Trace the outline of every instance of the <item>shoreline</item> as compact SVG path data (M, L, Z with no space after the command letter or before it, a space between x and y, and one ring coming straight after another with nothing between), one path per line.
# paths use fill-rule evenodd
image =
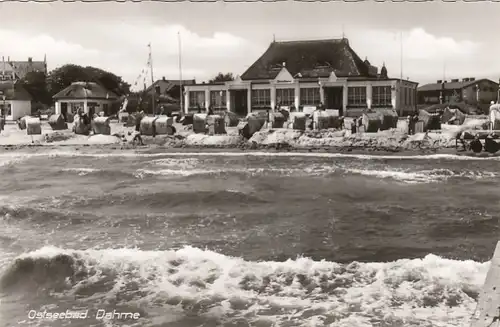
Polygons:
M48 143L0 145L0 153L25 152L43 152L49 150L66 150L78 152L110 152L131 151L137 153L151 153L155 154L162 153L187 153L194 152L203 153L240 152L295 153L318 153L363 155L398 156L410 156L436 154L457 154L461 153L454 148L433 147L412 149L400 147L377 147L343 146L303 147L295 147L280 143L276 144L260 145L250 144L246 142L246 144L232 145L192 145L180 144L172 146L165 146L152 143L143 145L117 144L56 144Z
M42 124L42 134L30 136L24 130L20 130L14 125L8 126L5 131L0 134L0 153L25 152L40 152L50 150L59 150L81 152L115 152L124 151L140 153L161 153L200 152L204 153L225 152L311 153L321 153L362 155L407 156L438 154L456 154L460 152L455 147L455 138L445 132L422 133L414 135L408 135L403 131L396 129L371 133L350 134L345 130L311 130L301 131L289 129L263 129L255 133L250 139L246 139L238 134L237 128L231 127L226 128L227 133L219 135L196 134L190 128L181 125L175 126L178 132L174 135L142 136L144 145L133 144L131 140L123 141L113 134L125 134L135 129L118 123L111 123L113 135L76 135L69 129L57 131L52 129L46 124Z

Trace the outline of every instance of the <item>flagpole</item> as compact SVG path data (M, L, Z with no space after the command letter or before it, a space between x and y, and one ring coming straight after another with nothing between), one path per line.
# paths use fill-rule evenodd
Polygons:
M149 59L151 75L152 87L152 106L153 116L157 115L156 114L155 98L154 93L155 95L154 80L153 69L152 50L151 44L150 42L148 46L149 48Z
M182 69L181 51L181 39L180 30L178 33L178 37L179 57L179 76L180 82L179 80L180 90L180 113L182 117L184 112L183 103L183 99L184 95L183 90Z
M400 112L400 116L403 116L403 107L402 103L403 101L403 97L401 92L402 88L403 70L403 33L401 30L400 35L400 75L399 92Z

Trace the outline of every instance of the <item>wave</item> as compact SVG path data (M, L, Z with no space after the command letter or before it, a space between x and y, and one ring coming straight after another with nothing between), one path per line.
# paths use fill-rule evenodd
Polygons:
M414 184L444 182L450 179L457 178L464 178L474 180L493 178L499 177L500 174L494 172L466 170L436 169L430 169L415 171L390 168L386 170L382 169L364 169L348 168L348 165L314 165L301 168L275 168L271 167L261 168L254 168L208 169L206 168L202 169L195 166L188 168L181 168L159 169L155 170L151 169L138 169L134 175L138 178L143 178L146 176L180 176L184 177L202 175L241 174L255 176L267 174L278 174L284 176L322 176L334 174L343 175L355 174L383 179L390 179L409 184Z
M78 173L79 176L85 176L91 173L94 173L102 171L100 169L90 168L64 168L66 169L62 169L62 171L67 172L73 172Z
M50 151L38 153L0 153L0 158L7 158L7 160L16 159L21 160L33 157L93 157L97 158L120 157L147 158L170 157L243 157L247 156L262 157L304 157L327 158L350 158L364 160L447 160L470 161L500 161L500 156L485 157L450 154L410 155L389 155L367 154L324 153L302 152L270 152L256 151L234 152L221 152L217 151L209 152L173 152L151 153L132 152L122 150L112 153L88 153L72 151Z
M268 203L269 201L257 195L243 192L236 192L225 190L215 190L213 191L182 191L172 192L158 191L153 193L137 194L139 193L111 194L104 196L80 198L67 198L59 205L63 208L67 206L73 210L92 208L94 210L101 207L116 206L126 206L132 210L136 209L147 208L151 210L156 209L172 209L179 206L191 206L216 207L226 206L233 203L239 207L245 207L255 205Z
M278 325L285 322L289 326L323 325L334 324L338 326L422 326L429 323L433 326L466 326L475 308L477 296L483 284L489 263L445 259L431 254L421 259L406 259L385 263L356 263L344 264L300 258L283 262L253 262L191 247L165 251L142 251L137 249L95 250L72 250L53 247L44 248L16 257L2 273L0 280L0 292L29 292L45 289L47 293L57 293L61 297L78 297L83 304L94 305L114 299L120 305L149 307L151 319L155 307L164 316L168 310L182 310L179 319L186 316L206 317L228 322L244 318L251 324L269 320Z
M391 179L410 184L414 184L443 182L453 178L465 178L474 180L499 177L498 173L483 171L473 171L469 170L461 171L455 171L448 169L437 169L417 171L399 170L380 170L358 169L346 169L347 172L366 176L370 176L385 179Z

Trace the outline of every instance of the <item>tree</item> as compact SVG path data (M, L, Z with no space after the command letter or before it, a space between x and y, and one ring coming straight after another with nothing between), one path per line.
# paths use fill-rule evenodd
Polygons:
M19 81L19 82L33 98L32 102L38 107L43 107L43 105L50 105L51 101L51 97L47 89L46 76L44 72L28 72L24 78Z
M130 84L126 83L122 78L110 72L91 66L84 67L72 64L68 64L52 70L48 75L46 82L48 91L51 96L56 94L73 83L74 82L95 82L101 85L107 89L114 92L119 96L130 93Z
M209 83L222 82L229 81L233 81L234 79L233 75L232 73L228 73L224 74L220 72L219 71L218 75L213 78L209 80Z

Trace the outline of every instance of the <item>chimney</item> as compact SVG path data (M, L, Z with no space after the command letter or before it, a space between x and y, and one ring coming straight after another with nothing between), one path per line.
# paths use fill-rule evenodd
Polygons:
M28 62L31 63L32 63L32 57L28 57Z
M441 80L437 80L437 84L441 84L443 81Z
M475 81L475 77L471 77L470 79L469 77L469 81Z
M459 82L459 79L452 79L451 82Z
M462 82L468 82L468 78L464 78L463 77Z
M164 81L166 81L165 76L163 76L162 79Z

